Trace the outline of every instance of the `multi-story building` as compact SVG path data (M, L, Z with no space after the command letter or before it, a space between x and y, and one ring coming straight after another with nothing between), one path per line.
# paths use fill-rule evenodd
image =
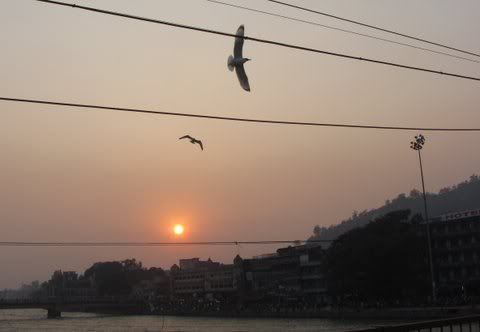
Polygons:
M432 250L435 274L440 292L451 292L468 296L473 295L479 295L480 285L480 209L446 214L432 220L430 227L431 231L432 245Z
M202 262L199 258L185 259L180 260L180 266L173 265L170 271L170 276L174 295L199 295L207 297L211 297L215 295L237 292L241 281L241 259L238 255L234 260L234 264L223 264L214 262L210 259Z
M170 271L171 288L175 296L201 296L213 298L217 295L222 295L236 298L240 301L271 298L296 300L301 299L311 303L327 303L325 280L320 267L324 251L320 246L308 245L302 245L278 249L276 253L263 255L244 260L240 256L236 256L233 264L223 264L209 260L202 262L199 258L181 259L179 265L173 265Z
M325 281L324 277L321 271L321 260L325 251L319 246L307 244L308 245L291 246L284 248L278 249L276 253L243 260L244 282L244 291L246 295L267 296L273 296L294 299L301 299L313 303L325 303L327 300Z

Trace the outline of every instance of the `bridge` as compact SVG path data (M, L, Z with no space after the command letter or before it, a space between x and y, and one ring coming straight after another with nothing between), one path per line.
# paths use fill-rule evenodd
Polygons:
M136 299L110 298L69 299L63 299L50 298L46 299L18 299L8 300L0 299L0 310L5 309L46 309L48 318L56 318L61 317L61 312L81 312L104 313L119 313L138 314L146 312L149 306L143 301Z

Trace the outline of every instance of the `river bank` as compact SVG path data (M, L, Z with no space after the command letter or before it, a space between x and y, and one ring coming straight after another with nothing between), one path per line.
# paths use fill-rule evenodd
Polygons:
M142 312L138 310L113 310L109 309L103 310L99 308L87 310L86 312L104 314L139 315L164 315L168 316L185 317L238 318L264 318L281 319L285 318L292 319L328 319L383 320L388 319L414 321L464 316L480 314L480 308L469 306L458 306L454 307L419 307L397 308L370 308L366 309L348 308L329 308L314 310L290 310L268 311L168 311L156 310L150 311L146 310Z
M373 320L308 319L248 318L233 318L151 315L102 315L87 313L65 313L60 319L47 319L44 310L38 309L18 309L16 310L0 310L0 331L85 331L152 331L175 332L181 331L186 332L263 332L282 331L309 332L323 331L334 332L349 331L369 328L377 326L407 323L402 320L388 320L383 321Z

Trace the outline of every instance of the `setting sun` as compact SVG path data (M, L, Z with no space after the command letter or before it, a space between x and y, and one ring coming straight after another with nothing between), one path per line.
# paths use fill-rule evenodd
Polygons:
M184 226L180 224L176 224L173 228L173 231L175 235L182 235L184 232Z

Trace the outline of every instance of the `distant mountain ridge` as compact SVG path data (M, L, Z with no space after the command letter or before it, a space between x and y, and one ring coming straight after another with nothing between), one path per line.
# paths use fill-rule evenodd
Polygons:
M387 200L385 204L379 208L371 210L365 210L359 213L355 211L349 219L343 221L339 224L327 227L315 226L313 230L313 234L308 240L331 240L335 239L342 234L355 228L364 226L371 221L390 212L398 210L410 209L413 214L419 213L423 215L423 199L420 191L413 189L409 195L401 194L391 201ZM469 179L454 186L441 189L438 193L427 193L428 209L430 217L434 217L451 212L461 211L480 208L480 177L477 175L472 175Z

